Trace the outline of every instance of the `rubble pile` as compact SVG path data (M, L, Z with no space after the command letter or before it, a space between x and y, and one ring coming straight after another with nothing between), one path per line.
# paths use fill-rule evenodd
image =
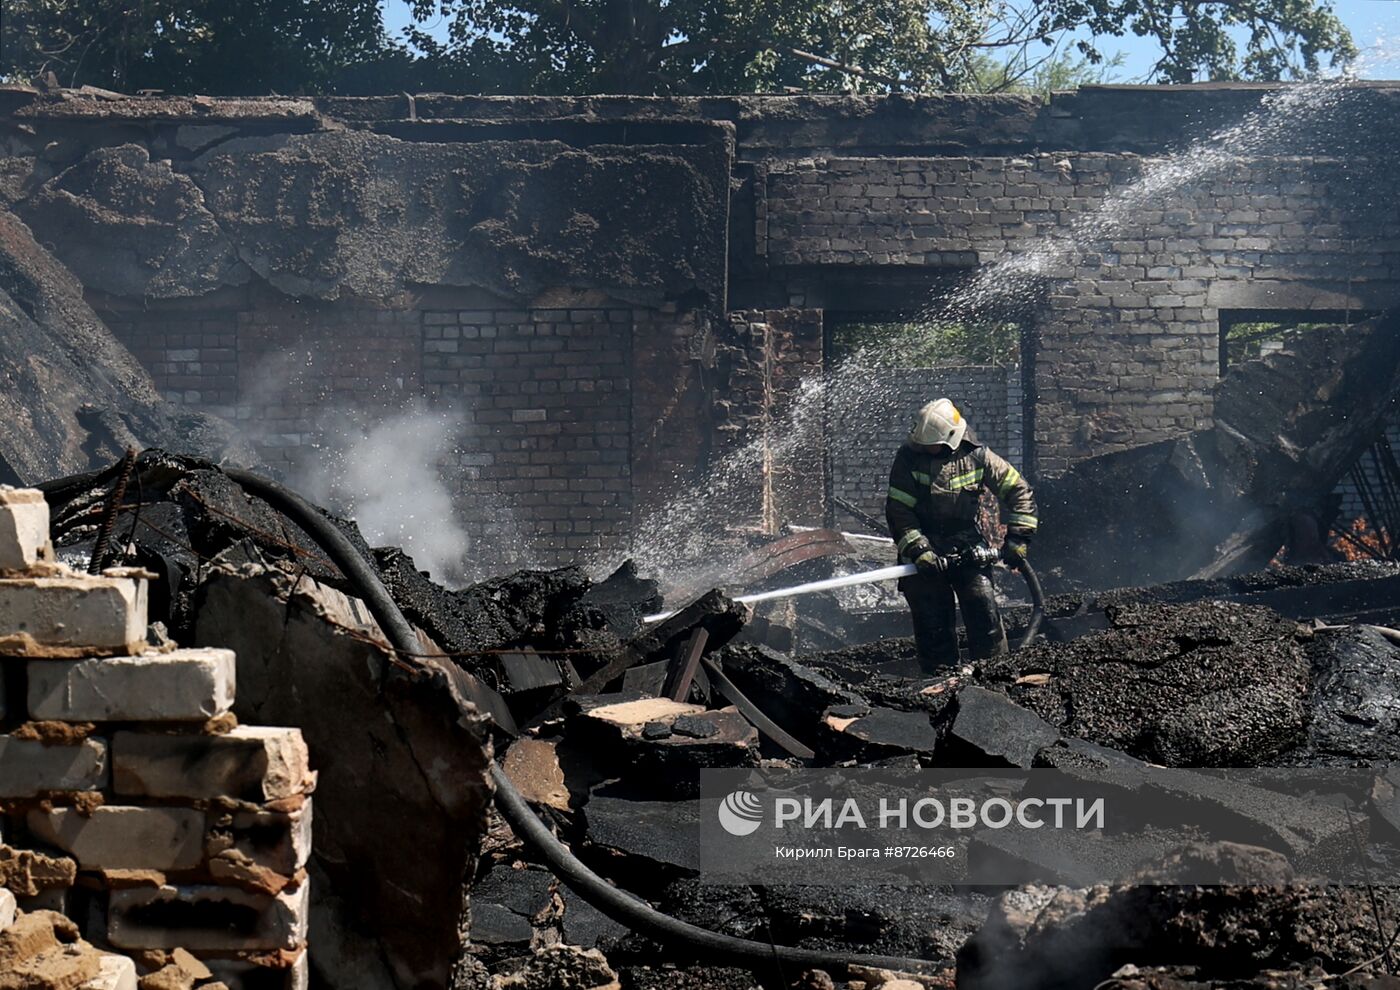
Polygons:
M464 878L473 874L491 795L486 772L489 757L481 715L462 711L445 682L449 662L426 673L404 671L362 603L307 576L261 564L211 570L200 587L195 641L233 648L238 658L239 694L233 710L241 720L298 725L311 749L319 772L315 850L308 869L312 879L310 935L317 972L333 986L446 986L460 950Z
M0 650L4 692L0 757L0 806L4 823L0 857L0 986L17 990L143 987L301 988L307 986L312 798L316 780L302 735L295 728L243 725L233 714L237 683L235 654L226 649L180 648L167 640L148 641L148 572L117 567L93 576L54 562L47 503L38 491L0 488Z
M419 636L421 652L395 651L352 583L293 522L207 463L148 452L134 466L143 504L118 514L118 559L169 574L171 589L152 593L152 614L198 648L233 651L239 688L231 711L241 723L297 725L319 771L315 847L306 863L311 968L329 985L503 987L742 987L791 985L799 973L748 970L627 928L561 881L540 854L491 814L493 756L526 802L591 871L675 919L730 936L771 944L929 961L923 974L833 972L830 986L1022 986L1183 986L1229 978L1248 986L1365 966L1380 949L1353 893L1276 886L1267 849L1214 845L1191 855L1236 864L1237 886L996 889L854 885L850 889L712 885L701 880L695 837L700 769L765 767L1014 768L1384 765L1400 747L1400 720L1394 716L1400 646L1386 631L1332 619L1398 577L1383 564L1291 569L1051 600L1045 639L1008 656L934 677L919 674L908 640L883 640L798 656L772 649L772 629L753 634L745 608L712 591L658 622L640 621L668 607L630 564L600 583L576 569L517 573L459 590L438 586L398 549L368 549L351 522L335 524L364 553ZM110 478L70 480L50 490L60 554L81 561L90 549ZM1179 797L1249 817L1232 797L1191 773L1175 782ZM1371 827L1395 829L1394 782L1371 795ZM1323 624L1280 615L1268 601L1322 616ZM1258 818L1259 834L1288 836L1287 827ZM1219 925L1231 935L1200 949Z
M1037 486L1043 533L1036 554L1056 564L1046 583L1097 588L1160 583L1194 576L1211 577L1263 568L1284 546L1305 562L1326 548L1301 545L1300 532L1326 533L1338 510L1332 494L1339 481L1384 428L1400 397L1400 315L1390 314L1347 327L1321 328L1291 338L1284 349L1233 367L1216 388L1213 426L1181 437L1083 460L1063 476Z
M1374 911L1393 929L1400 906L1389 892L1374 908L1363 889L1299 887L1268 849L1217 842L1182 854L1226 864L1237 884L1221 887L1170 886L1172 862L1162 863L1152 886L1027 888L1001 893L955 888L718 888L701 884L692 833L701 811L686 783L699 767L871 765L885 767L1143 767L1140 758L1173 766L1316 765L1330 760L1386 764L1400 739L1391 709L1400 646L1364 626L1318 631L1257 606L1211 601L1166 604L1149 601L1110 607L1106 629L1029 649L943 678L902 678L908 643L891 642L796 658L753 643L734 642L713 653L715 665L768 717L815 752L799 761L699 683L684 703L635 692L571 698L565 715L511 744L505 771L596 871L679 918L742 937L946 961L954 967L920 986L1090 988L1118 974L1121 987L1269 986L1345 972L1375 975L1379 948ZM563 942L602 951L628 986L634 972L667 954L610 922L539 870L528 853L506 842L492 853L489 870L473 890L473 952L493 971L539 945ZM1280 823L1201 777L1173 777L1178 799L1206 803L1248 819L1257 833L1285 835ZM717 986L748 986L700 967L689 967ZM1390 822L1394 804L1377 801L1372 822Z
M1377 910L1392 931L1400 904L1394 888L1378 888L1379 905L1373 905L1366 889L1290 886L1292 878L1247 846L1222 850L1253 872L1250 883L1221 887L1159 886L1077 889L1031 886L1001 895L982 929L958 952L958 990L991 990L1014 986L1026 990L1135 990L1209 987L1258 988L1330 986L1385 987L1391 980L1368 972L1379 949L1376 939ZM1334 978L1351 970L1364 971L1345 981Z
M1309 670L1298 626L1261 607L1206 600L1180 606L1138 605L1111 606L1106 610L1110 629L1068 642L1036 646L986 663L982 678L1067 733L1167 766L1252 767L1302 741Z

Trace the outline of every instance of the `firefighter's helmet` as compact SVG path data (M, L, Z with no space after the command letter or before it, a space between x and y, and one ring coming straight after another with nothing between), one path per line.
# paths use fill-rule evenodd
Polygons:
M923 406L915 416L909 435L910 442L924 446L944 445L950 450L956 450L962 441L967 429L967 423L953 403L948 398L939 398Z

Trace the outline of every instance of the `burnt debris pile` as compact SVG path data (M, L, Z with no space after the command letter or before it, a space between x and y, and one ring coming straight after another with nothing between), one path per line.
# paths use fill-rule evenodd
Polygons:
M1381 433L1400 396L1400 315L1392 313L1360 324L1320 329L1291 337L1283 349L1232 368L1215 389L1212 426L1183 436L1083 460L1061 477L1037 486L1045 537L1037 551L1056 564L1056 583L1100 588L1217 576L1263 568L1285 543L1292 561L1317 562L1327 557L1321 536L1337 521L1336 485Z
M419 648L406 651L378 618L363 581L326 551L325 540L209 462L149 450L128 464L47 485L56 555L70 566L139 566L158 576L150 586L154 636L236 652L238 721L300 728L319 774L310 880L310 970L332 986L584 987L921 986L1009 987L1369 986L1387 970L1385 947L1400 921L1390 890L1300 885L1279 858L1296 835L1342 828L1282 810L1265 817L1193 769L1212 767L1383 767L1400 754L1399 568L1382 563L1283 567L1257 573L1051 598L1041 637L1011 655L933 676L920 673L906 638L795 653L774 648L781 612L762 620L718 590L670 603L629 564L597 581L578 568L520 572L457 590L438 585L397 548L368 548L352 522L324 517L358 554L410 625ZM1220 810L1278 843L1195 842L1147 868L1155 885L1082 886L1050 872L1043 886L716 885L703 879L696 839L701 769L851 768L1134 769L1150 764L1180 769L1171 797ZM759 961L630 921L493 811L493 763L533 813L593 875L672 919L750 945L796 947L816 955ZM1395 783L1381 770L1374 788L1359 796L1360 828L1400 836ZM1182 863L1208 862L1237 881L1217 888L1173 885ZM989 841L984 855L1016 856L1015 849ZM825 636L852 637L832 618Z

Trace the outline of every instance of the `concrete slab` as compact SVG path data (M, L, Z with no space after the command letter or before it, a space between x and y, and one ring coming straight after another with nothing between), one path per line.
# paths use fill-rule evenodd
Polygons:
M957 694L957 713L949 733L948 759L955 765L1030 768L1038 751L1056 742L1060 736L1059 730L1033 712L1019 705L1000 693L969 685Z
M25 571L47 556L49 543L49 509L42 493L35 489L19 489L0 485L0 571Z
M143 578L124 576L93 576L74 572L58 576L0 579L0 655L42 658L75 658L96 655L120 655L140 653L146 649L147 585Z
M240 726L223 735L160 735L126 731L116 733L113 740L113 788L121 796L199 799L229 797L261 804L307 791L312 779L307 748L298 729L257 726Z
M823 715L823 725L832 732L831 747L842 749L865 760L878 759L908 753L932 753L938 747L941 733L932 723L928 711L903 711L886 708L870 708L866 706L835 706Z
M232 815L228 829L234 841L234 848L249 858L253 863L288 877L307 864L312 848L313 802L309 797L300 809L292 813L268 812L237 812Z
M182 947L194 953L205 952L296 950L305 944L308 918L309 882L275 896L252 893L235 888L201 885L136 888L114 891L110 894L107 937L113 946L125 949L148 949Z

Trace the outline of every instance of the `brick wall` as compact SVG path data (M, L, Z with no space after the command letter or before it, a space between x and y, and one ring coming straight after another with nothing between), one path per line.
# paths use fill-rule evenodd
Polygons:
M747 477L733 480L729 502L715 514L732 525L756 525L775 534L783 523L823 524L826 513L826 401L818 386L824 378L824 336L821 312L793 308L730 313L722 332L723 374L714 391L715 427L720 437L717 458L743 446L757 455L738 460Z
M239 392L234 415L267 464L293 478L335 467L325 463L353 423L401 409L420 391L420 314L409 310L331 305L298 305L291 301L267 300L238 315Z
M526 557L547 561L578 559L584 551L616 547L630 518L631 348L634 315L630 309L601 309L488 311L484 310L429 311L423 312L422 375L425 391L441 403L461 408L468 422L451 475L464 506L469 534L484 547L502 539L524 539Z
M833 403L831 413L831 464L833 493L882 519L890 464L898 447L904 442L913 412L935 397L950 396L969 421L979 440L1018 465L1022 462L1018 437L1012 438L1012 381L1019 387L1019 369L996 366L881 369L841 371L842 392L852 400ZM849 521L837 514L843 525Z
M151 374L163 396L173 403L208 409L231 409L237 398L239 376L237 360L238 321L236 312L216 310L202 314L177 311L148 316L137 311L109 311L106 316L107 325Z
M1000 307L1033 313L1028 356L1035 371L1035 466L1054 474L1084 456L1157 440L1206 425L1211 411L1210 390L1218 378L1219 309L1368 308L1400 302L1400 242L1392 235L1400 216L1400 199L1374 196L1390 184L1374 161L1275 157L1238 164L1153 202L1096 213L1113 190L1127 186L1156 162L1133 155L1066 152L1010 158L848 158L774 162L768 168L758 249L771 265L796 270L812 266L912 266L954 268L991 264L1009 253L1040 252L1037 273L1053 283L1021 278L982 298L985 313ZM1084 248L1059 252L1046 248L1078 223L1092 232Z
M1087 91L1043 102L1020 98L648 100L588 101L601 129L684 114L740 123L727 221L729 269L724 281L705 238L704 278L663 251L641 251L656 267L641 283L598 281L595 265L557 253L554 227L539 226L538 258L555 259L521 283L497 284L483 274L496 254L396 285L376 306L346 292L324 246L304 251L311 282L185 283L163 300L112 283L121 299L101 309L174 400L239 416L269 462L287 471L324 453L327 412L342 402L386 412L424 401L464 416L463 437L443 464L472 537L504 562L557 563L624 542L630 520L683 489L698 491L726 451L756 435L774 441L755 488L737 500L737 517L805 519L822 470L800 460L825 445L826 435L790 429L794 410L805 424L828 422L827 413L802 409L802 382L821 373L818 309L909 311L981 267L990 271L980 314L1012 316L1025 326L1026 400L1007 399L1007 445L1023 432L1026 469L1053 475L1080 458L1182 434L1210 422L1222 310L1378 310L1400 303L1400 208L1388 146L1400 108L1400 87L1368 87L1359 102L1287 156L1280 141L1137 204L1114 199L1194 133L1256 106L1259 91L1195 88ZM113 144L114 108L80 127L57 105L35 119L81 153L73 128L94 127L93 147ZM328 119L355 108L358 121L399 113L395 100L327 105ZM713 230L717 201L703 198L682 214ZM510 117L526 103L489 101L471 112ZM337 300L302 304L286 286L305 284ZM571 101L533 101L531 113L568 117ZM1023 278L1007 278L1007 258L1031 257ZM1366 146L1340 142L1366 126ZM400 251L409 235L395 232L384 243ZM1084 244L1057 249L1077 229Z
M216 318L172 307L149 310L108 309L105 316L171 399L234 417L267 465L322 498L344 473L347 446L377 421L417 407L460 425L436 464L472 547L468 575L514 566L576 562L593 550L614 550L626 536L631 513L632 345L635 324L652 333L674 316L629 308L549 309L396 309L343 305L304 306L275 298L246 301L242 310L221 311ZM663 363L647 380L663 388L676 365Z

